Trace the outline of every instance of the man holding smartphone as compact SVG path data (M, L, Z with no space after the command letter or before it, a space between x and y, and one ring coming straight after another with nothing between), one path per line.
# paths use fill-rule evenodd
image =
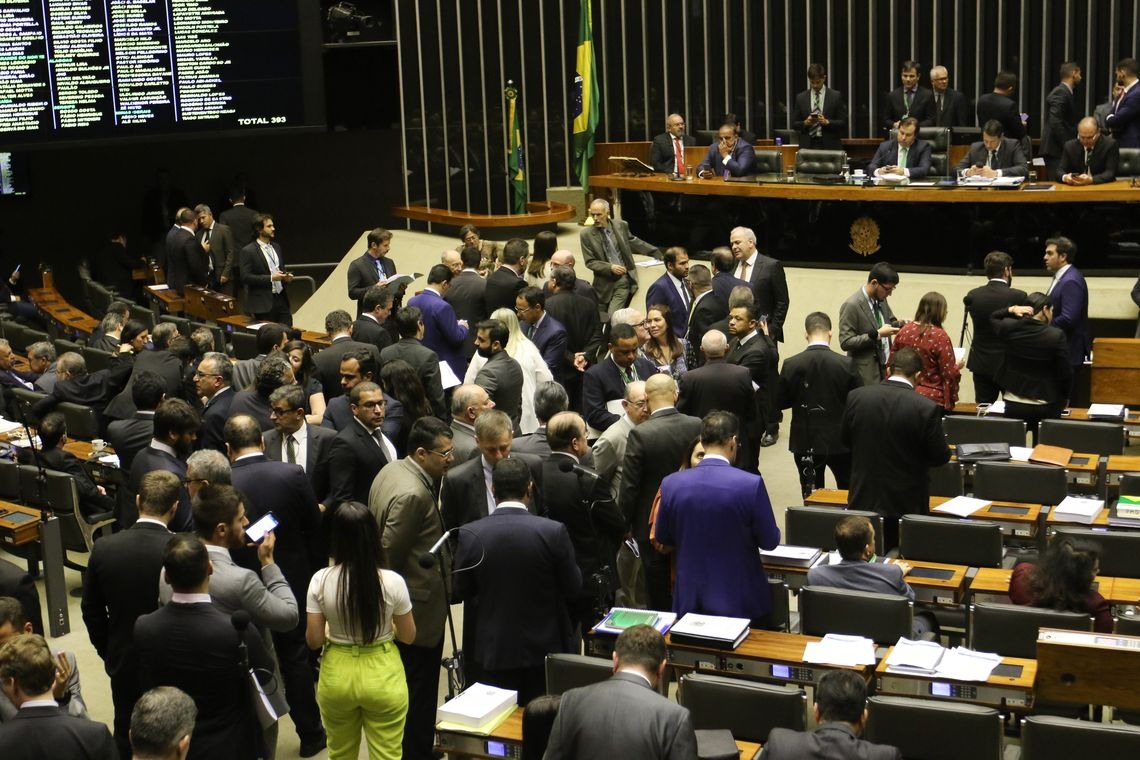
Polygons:
M795 99L792 124L800 134L800 148L842 150L841 139L847 126L848 110L840 92L826 86L827 71L823 64L813 62L807 69L809 89L799 93Z

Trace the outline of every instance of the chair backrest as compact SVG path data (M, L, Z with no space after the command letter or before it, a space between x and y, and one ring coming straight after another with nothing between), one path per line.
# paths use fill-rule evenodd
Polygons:
M1040 628L1055 628L1069 630L1092 631L1093 619L1088 613L1062 611L1010 604L992 603L977 603L970 606L969 632L970 648L980 651L996 653L1002 656L1035 659L1038 633Z
M777 150L767 150L755 149L755 166L757 173L768 174L783 173L783 160L782 153Z
M34 465L19 465L19 498L20 502L34 508L41 509L48 503L48 495L46 489L46 484L41 485L38 479L39 471Z
M1123 473L1121 477L1119 485L1119 493L1122 495L1140 495L1140 473Z
M947 443L955 445L966 443L1008 443L1013 446L1026 446L1026 424L1023 420L979 417L962 415L950 415L943 418L943 428L947 438Z
M158 323L169 323L174 324L177 328L179 333L185 337L189 337L191 332L190 320L186 318L166 314L159 316Z
M14 387L10 389L13 398L12 409L14 418L19 421L25 421L31 426L38 426L39 420L31 410L35 403L46 397L45 393L20 387Z
M69 551L84 552L90 551L90 547L79 522L84 519L80 507L77 485L73 476L65 473L46 469L46 490L48 502L60 521L61 535L64 549Z
M1098 757L1113 758L1140 757L1140 727L1117 723L1108 724L1077 719L1045 715L1034 715L1022 719L1020 760L1069 760L1094 750Z
M1104 456L1122 454L1124 446L1124 426L1116 423L1048 419L1040 421L1039 436L1039 443L1058 446L1072 449L1077 452L1092 453Z
M285 284L285 292L289 299L291 309L295 311L311 298L315 292L316 286L314 278L310 276L296 276L290 281Z
M83 282L85 292L93 314L105 314L114 298L114 294L102 284L94 280L86 279Z
M1106 531L1064 526L1056 529L1053 540L1068 536L1097 546L1099 553L1100 574L1107 577L1140 578L1140 533L1120 531Z
M831 633L861 635L883 645L895 643L899 637L912 637L913 605L907 598L902 596L807 585L801 589L799 604L801 632L808 635L821 636Z
M256 335L244 330L236 329L230 334L232 343L234 357L239 360L250 359L254 358L258 355Z
M44 341L49 341L50 337L48 333L25 327L19 335L17 339L9 339L10 345L12 349L15 353L25 354L28 346L34 343Z
M836 550L834 533L836 524L848 517L859 516L868 518L874 527L876 540L876 553L881 555L885 553L883 541L883 516L873 512L857 510L842 510L831 507L799 506L789 506L785 512L785 539L788 544L800 546L817 547L826 551Z
M52 342L58 354L61 354L67 352L81 353L83 346L74 341L62 338L55 338Z
M696 130L693 134L695 145L702 146L710 146L718 142L719 128L715 129Z
M88 346L84 346L81 351L89 373L92 373L106 369L110 367L114 355L110 352Z
M842 150L831 150L799 149L796 155L796 172L803 174L840 174L847 159L847 153Z
M1134 615L1123 616L1114 617L1114 632L1119 634L1131 636L1140 636L1140 616Z
M57 410L63 414L69 437L80 440L89 441L100 437L100 421L99 414L91 407L70 402L60 402L57 406Z
M1140 175L1140 148L1131 148L1121 147L1119 150L1119 160L1117 176L1121 178Z
M950 129L945 127L920 127L918 130L918 138L930 143L933 154L947 154L950 143Z
M970 145L981 140L981 127L953 127L951 130L951 143L954 145Z
M931 161L929 174L932 176L944 177L950 175L950 166L948 153L931 153Z
M930 495L952 497L962 495L964 491L963 480L963 469L961 464L955 461L951 461L929 469L930 489Z
M925 700L900 697L875 696L868 700L868 719L864 737L867 741L897 747L907 760L959 760L964 757L973 760L1000 760L1003 752L1003 724L998 710L975 705L954 703L943 700ZM953 737L952 741L938 741L938 737Z
M0 459L0 499L12 501L18 500L20 496L19 465L12 461L7 459Z
M803 732L806 721L806 693L799 687L758 683L720 676L692 673L681 677L678 696L679 703L689 709L694 730L728 729L736 740L764 743L772 728L778 727Z
M129 319L137 321L144 325L150 332L154 329L156 322L154 312L149 308L135 304L131 304Z
M1066 496L1068 484L1065 469L1053 466L1000 462L980 462L975 466L973 487L975 498L1004 501L1016 501L1053 506L1060 503Z
M0 333L4 339L8 341L13 352L16 353L26 353L24 350L27 344L24 337L25 327L21 324L13 319L0 320Z
M560 695L568 690L608 680L614 674L611 660L574 654L561 654L547 654L545 662L546 684L547 694Z
M901 557L922 561L956 564L974 567L1001 567L1003 555L1001 527L998 523L978 520L963 520L925 515L905 515L900 519L899 532L899 553Z
M792 129L773 129L773 137L782 139L784 145L799 145L800 143L801 136L798 130Z

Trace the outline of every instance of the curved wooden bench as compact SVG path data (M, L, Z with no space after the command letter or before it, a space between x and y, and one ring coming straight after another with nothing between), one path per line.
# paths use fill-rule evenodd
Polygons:
M463 211L434 208L419 205L391 207L391 212L394 216L421 221L460 227L466 224L473 224L480 228L501 228L520 227L555 223L576 218L576 209L572 205L555 201L527 202L527 212L523 214L508 215L471 213Z

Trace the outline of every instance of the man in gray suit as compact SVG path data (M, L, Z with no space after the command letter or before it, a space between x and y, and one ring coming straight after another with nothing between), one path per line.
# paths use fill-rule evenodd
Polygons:
M876 384L883 379L884 371L890 352L890 338L898 332L899 327L893 312L886 301L899 283L899 276L893 266L886 262L879 262L872 267L866 283L840 306L839 325L840 348L850 357L862 385Z
M633 258L633 252L644 253L656 252L655 248L632 235L626 222L610 218L610 208L608 202L598 198L589 206L589 213L594 222L593 226L584 228L580 234L580 242L585 264L594 274L593 287L597 294L599 308L604 322L615 311L627 306L638 289L638 277Z
M509 334L506 324L497 320L488 319L478 324L475 346L478 354L486 360L474 379L475 384L485 389L498 409L506 413L511 419L515 433L519 433L522 404L523 373L520 365L506 350Z
M689 760L697 757L696 740L688 710L660 695L656 689L666 667L666 650L663 636L649 625L638 625L625 630L618 637L613 655L614 675L606 681L564 692L551 732L544 760L585 760L593 758L638 758L642 760Z
M627 384L622 402L624 414L594 442L591 452L594 459L595 470L610 486L614 499L618 499L621 489L623 474L623 465L629 435L633 428L648 419L649 411L645 391L645 381L638 380Z
M972 144L966 156L961 159L956 168L968 177L978 176L987 178L1006 177L1027 177L1028 173L1026 153L1020 141L1004 136L1004 129L1000 121L992 119L983 124L982 141Z

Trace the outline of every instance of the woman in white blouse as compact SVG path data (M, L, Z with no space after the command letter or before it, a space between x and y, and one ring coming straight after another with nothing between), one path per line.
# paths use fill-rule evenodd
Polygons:
M513 310L501 308L494 311L489 317L505 323L510 334L506 348L507 353L519 363L523 374L522 400L520 426L521 432L527 434L535 432L540 427L534 411L534 394L538 383L554 380L552 375L536 345L522 334L517 316ZM477 352L472 358L464 378L464 383L473 384L478 373L486 361Z

